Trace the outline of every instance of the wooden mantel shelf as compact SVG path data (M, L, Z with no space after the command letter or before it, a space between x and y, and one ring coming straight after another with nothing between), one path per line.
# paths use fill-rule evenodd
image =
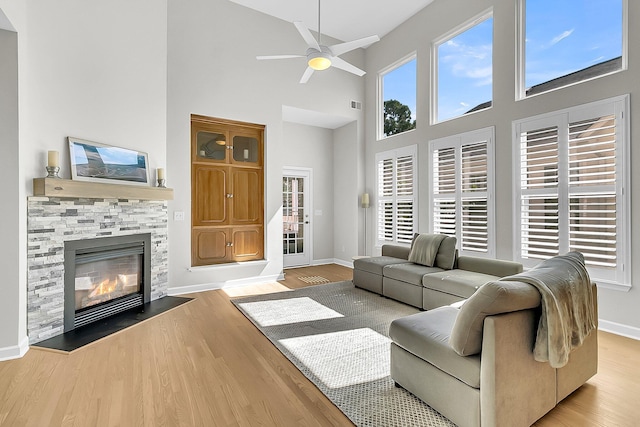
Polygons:
M120 184L111 184L69 180L65 179L45 178L35 178L33 181L33 196L56 197L85 198L112 199L157 200L173 200L173 189L144 186Z

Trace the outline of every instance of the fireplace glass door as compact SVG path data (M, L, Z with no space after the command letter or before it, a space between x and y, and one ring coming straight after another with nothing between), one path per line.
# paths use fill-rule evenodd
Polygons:
M134 294L139 294L142 290L142 248L130 248L114 251L85 254L79 254L76 258L75 285L75 308L76 312L82 311L91 307Z

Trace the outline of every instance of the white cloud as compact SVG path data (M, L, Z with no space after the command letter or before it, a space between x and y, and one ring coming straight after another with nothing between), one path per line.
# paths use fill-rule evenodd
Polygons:
M565 31L564 32L557 36L552 39L550 43L552 46L558 43L564 39L570 36L574 31L574 29L569 30Z

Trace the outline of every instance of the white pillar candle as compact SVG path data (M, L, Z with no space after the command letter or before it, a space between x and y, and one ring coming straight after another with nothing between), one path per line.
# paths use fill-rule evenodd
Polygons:
M157 179L165 179L165 172L163 168L157 168Z
M57 151L48 151L48 164L46 164L50 167L59 167L59 152Z
M249 151L248 149L244 149L243 153L245 161L246 160L250 159L249 158Z

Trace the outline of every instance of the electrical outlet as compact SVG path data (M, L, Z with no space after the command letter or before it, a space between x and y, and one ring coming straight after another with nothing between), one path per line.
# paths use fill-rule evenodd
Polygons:
M174 220L177 221L184 221L185 219L185 213L182 211L175 211L174 214Z

